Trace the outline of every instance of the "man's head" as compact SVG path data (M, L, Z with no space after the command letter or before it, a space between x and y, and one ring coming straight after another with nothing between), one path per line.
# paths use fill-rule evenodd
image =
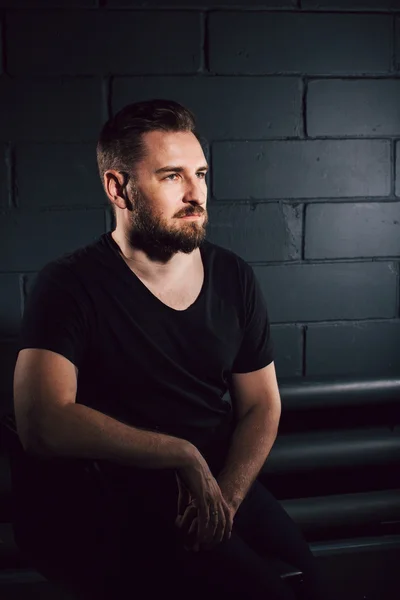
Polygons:
M196 131L194 118L191 112L176 102L165 100L150 100L126 106L105 124L101 132L97 147L98 166L106 193L112 204L117 223L117 228L121 228L132 247L141 249L152 258L167 260L177 252L190 253L204 241L208 217L206 211L207 189L205 178L207 163Z

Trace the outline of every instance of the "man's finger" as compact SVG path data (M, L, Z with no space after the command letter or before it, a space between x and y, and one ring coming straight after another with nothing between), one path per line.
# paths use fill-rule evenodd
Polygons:
M230 538L232 534L233 522L234 518L232 513L228 506L226 504L225 508L226 520L227 518L226 525L226 533L227 533L229 538Z
M210 525L208 529L208 534L207 539L203 542L210 548L216 545L222 541L225 528L226 519L224 513L220 505L218 510L215 516L211 515L210 520Z
M198 511L198 517L199 521L198 536L200 542L206 538L207 532L210 522L210 508L206 502L204 498L199 504ZM214 510L214 508L211 509Z
M192 522L189 529L188 534L189 536L193 534L197 531L198 527L198 519L199 518L195 517Z
M190 505L186 508L185 512L178 523L181 523L178 525L180 529L184 532L188 530L192 522L193 518L195 518L197 514L197 509L194 505Z
M223 510L221 509L218 516L218 521L215 528L213 538L214 543L216 544L220 543L223 539L226 526L226 518Z

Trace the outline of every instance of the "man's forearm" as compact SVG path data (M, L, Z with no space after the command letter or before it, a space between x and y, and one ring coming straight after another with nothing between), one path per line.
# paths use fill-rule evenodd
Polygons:
M226 462L222 470L216 478L226 501L237 509L257 477L275 441L278 429L280 414L276 409L270 409L263 407L255 407L246 414L238 423L234 431Z
M130 426L87 406L75 403L47 410L45 415L35 419L36 427L32 427L31 442L25 448L28 452L44 458L62 457L77 458L102 459L130 466L153 469L173 469L188 466L195 461L197 449L186 440L156 432L148 431Z

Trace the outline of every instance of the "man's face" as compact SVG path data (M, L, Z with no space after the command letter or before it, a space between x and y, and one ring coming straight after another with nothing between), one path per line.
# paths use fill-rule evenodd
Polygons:
M190 253L202 243L205 237L208 218L206 208L207 188L205 179L207 164L202 148L195 136L189 132L170 132L155 131L144 134L143 139L146 149L146 157L136 165L133 187L129 188L129 198L133 204L132 211L128 213L129 223L128 237L132 247L142 249L151 258L166 261L177 252Z

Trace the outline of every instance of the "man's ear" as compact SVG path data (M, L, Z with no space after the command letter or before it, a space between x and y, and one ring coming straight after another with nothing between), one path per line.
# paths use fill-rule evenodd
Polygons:
M132 211L134 203L134 198L132 192L129 197L128 194L127 189L129 182L133 180L132 179L128 172L124 172L126 171L122 171L120 172L123 177L123 182L121 186L121 194L126 204L126 208L131 211Z
M128 173L124 171L109 170L104 173L104 185L105 191L110 201L116 206L122 209L132 210L132 202L127 193L127 187L130 177Z

